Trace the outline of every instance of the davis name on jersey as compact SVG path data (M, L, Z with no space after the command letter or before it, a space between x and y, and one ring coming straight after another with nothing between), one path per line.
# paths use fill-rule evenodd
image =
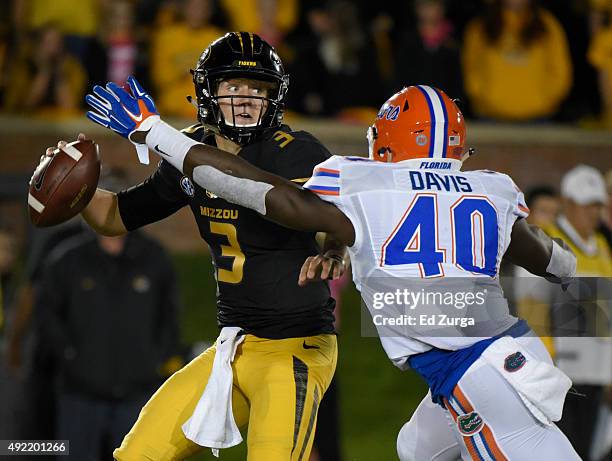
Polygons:
M507 175L489 171L459 171L460 162L455 160L437 162L411 160L395 163L382 163L355 157L334 156L317 166L305 187L340 208L352 222L356 236L355 244L349 248L353 270L353 279L372 315L385 350L396 365L403 367L409 355L426 351L434 347L451 350L467 347L486 337L494 336L506 330L517 321L511 316L498 280L499 264L509 244L512 227L517 219L529 215L523 195ZM465 305L463 293L478 295L481 302ZM447 319L442 323L433 319Z

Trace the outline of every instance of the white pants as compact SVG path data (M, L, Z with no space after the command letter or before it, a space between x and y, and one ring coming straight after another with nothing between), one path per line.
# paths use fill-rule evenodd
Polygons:
M457 384L446 410L431 401L429 392L420 404L410 420L401 428L397 443L398 454L401 461L456 461L460 459L467 461L520 461L531 460L580 461L579 457L567 439L557 427L544 425L534 418L510 384L490 365L480 358L471 366ZM517 339L532 354L542 360L551 361L550 356L539 338L529 335Z

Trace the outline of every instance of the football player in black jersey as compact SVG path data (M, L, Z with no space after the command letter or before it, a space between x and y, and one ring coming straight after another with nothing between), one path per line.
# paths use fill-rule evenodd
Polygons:
M308 260L310 270L323 278L340 276L343 270L344 248L328 239L320 251L313 234L295 231L276 225L250 209L232 204L198 186L163 159L153 175L141 184L117 194L99 190L82 214L91 227L104 235L118 235L163 219L185 206L191 207L202 237L211 248L217 283L218 323L220 327L239 327L244 339L237 349L233 364L233 414L238 427L248 426L248 461L307 460L311 449L319 404L333 376L336 365L337 347L333 324L334 302L324 279L298 287L298 279L304 260ZM212 43L201 56L193 73L199 123L182 131L191 138L235 154L263 169L300 184L310 177L313 167L331 156L326 148L310 134L282 124L284 102L289 83L280 59L272 47L254 33L227 33ZM191 417L210 376L217 348L216 344L170 378L144 407L138 420L114 455L119 461L184 459L202 448L185 437L181 426Z

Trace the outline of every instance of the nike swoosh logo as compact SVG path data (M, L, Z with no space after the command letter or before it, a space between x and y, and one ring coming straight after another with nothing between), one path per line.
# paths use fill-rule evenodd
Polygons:
M127 114L135 121L137 122L141 122L143 118L143 116L144 115L140 114L137 116L133 114L124 106L124 109Z
M34 185L35 190L40 191L47 170L51 162L51 160L47 158L45 162L44 166L42 170L38 175L37 179ZM33 173L35 174L38 172L36 171ZM40 166L36 169L40 168Z
M304 340L303 344L303 348L306 349L320 349L320 347L316 345L308 345Z
M154 150L161 154L165 156L170 157L170 155L162 151L159 147L159 145L156 145L154 148Z

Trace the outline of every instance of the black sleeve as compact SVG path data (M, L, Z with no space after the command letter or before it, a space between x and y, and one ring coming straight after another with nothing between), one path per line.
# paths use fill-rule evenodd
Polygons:
M316 138L304 132L299 132L301 139L297 138L284 149L277 157L279 159L278 168L278 173L287 178L301 184L312 176L313 168L331 157L330 153Z
M180 187L180 181L182 177L182 173L166 162L162 160L153 175L139 185L118 193L118 206L120 215L127 230L131 231L170 216L188 203L188 198Z

